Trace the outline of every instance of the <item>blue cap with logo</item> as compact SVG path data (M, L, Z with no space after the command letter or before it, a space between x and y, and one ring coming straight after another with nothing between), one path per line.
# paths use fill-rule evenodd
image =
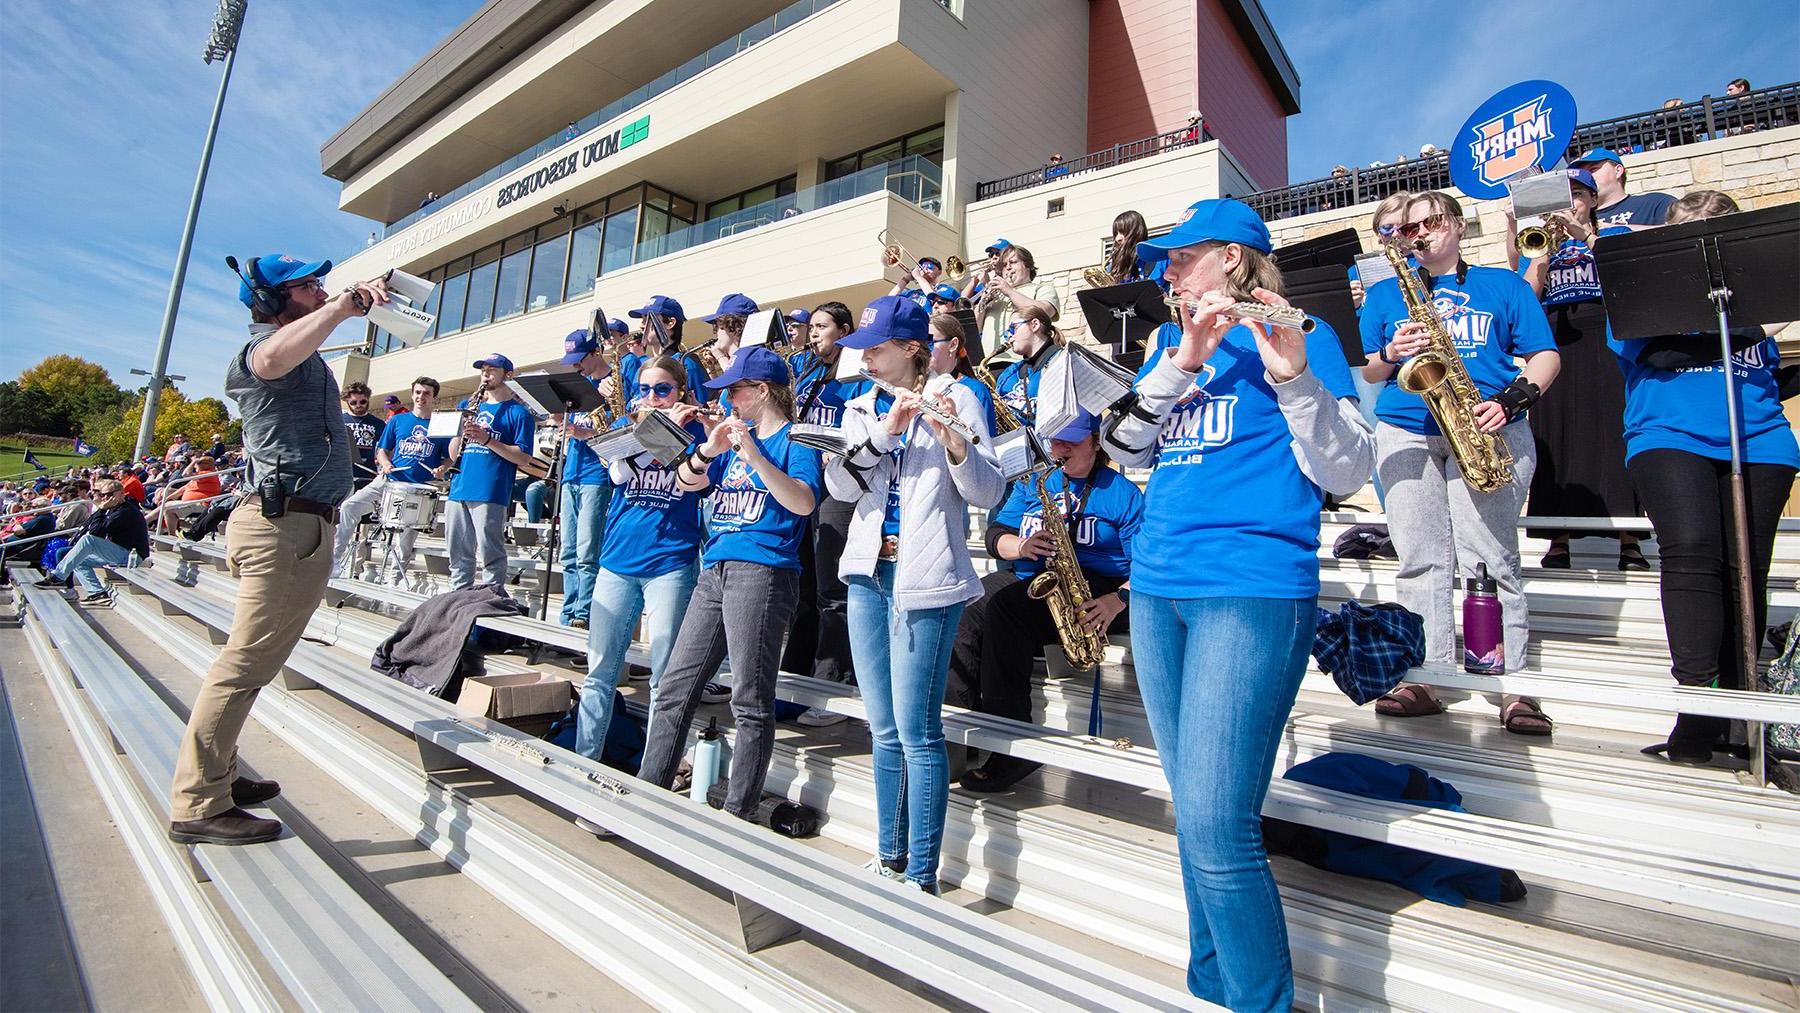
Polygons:
M1610 162L1622 165L1622 160L1620 156L1610 149L1602 147L1595 147L1574 160L1571 164L1577 166L1592 163Z
M1141 242L1136 247L1139 259L1153 262L1168 251L1211 241L1237 244L1267 254L1272 252L1272 241L1268 228L1257 213L1244 203L1230 199L1210 199L1195 202L1183 213L1174 229L1163 236Z
M565 339L564 346L565 353L560 362L566 366L577 366L588 355L598 351L598 342L588 329L579 329L571 332Z
M991 255L996 255L1005 251L1010 248L1012 244L1007 240L1003 238L997 238L995 242L986 247L985 252Z
M1094 432L1097 422L1096 416L1085 409L1080 409L1077 417L1056 433L1052 434L1051 439L1057 441L1073 443L1081 441Z
M786 314L786 319L791 322L805 324L810 322L811 311L803 308L797 308Z
M495 352L473 362L473 368L479 369L483 367L496 367L510 373L514 368L512 361L501 353Z
M733 293L723 297L716 312L700 319L707 323L714 323L719 316L734 315L748 317L758 311L758 304L747 296L740 293Z
M662 295L654 295L644 308L629 311L629 315L634 318L641 318L652 314L660 316L672 317L679 321L683 321L687 319L680 303L672 298Z
M270 288L279 288L288 282L309 277L322 276L330 272L333 263L329 260L306 262L285 254L272 254L255 258L246 266L245 273L248 277ZM240 278L239 299L247 307L255 308L249 282Z
M764 346L758 345L739 349L728 368L719 376L704 383L706 389L723 390L741 381L756 381L785 384L791 383L791 375L786 362L781 356Z
M1577 168L1571 168L1565 171L1572 182L1580 184L1597 193L1597 185L1591 173L1587 169Z
M917 264L922 270L928 265L934 269L941 269L941 263L937 257L927 255L917 258Z
M940 284L933 290L932 298L949 302L953 302L962 297L960 291L954 286L947 284Z
M839 345L857 349L868 349L889 340L927 340L929 319L926 310L913 300L903 296L883 296L874 300L863 310L856 331L838 338Z
M629 326L624 321L617 318L613 318L608 321L607 329L610 333L617 334L629 334L630 330Z

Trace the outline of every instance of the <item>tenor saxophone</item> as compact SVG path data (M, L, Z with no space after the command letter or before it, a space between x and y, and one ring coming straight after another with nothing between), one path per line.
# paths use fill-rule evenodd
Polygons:
M1007 349L1003 347L971 367L971 374L988 389L995 409L995 423L993 436L997 436L1021 428L1021 421L1002 398L997 389L997 381L988 364Z
M1099 665L1103 658L1105 643L1100 633L1090 630L1082 623L1080 606L1091 598L1091 591L1077 560L1074 544L1058 502L1046 489L1046 469L1037 471L1034 477L1035 489L1041 505L1043 530L1051 536L1054 553L1046 559L1044 570L1032 578L1026 590L1030 598L1046 601L1063 649L1073 667L1080 671L1090 670Z
M1426 326L1429 347L1400 366L1396 380L1401 389L1420 395L1447 439L1467 484L1483 492L1495 492L1514 481L1512 454L1499 434L1481 432L1475 417L1475 407L1484 399L1468 374L1461 356L1399 244L1385 243L1382 249L1394 270L1411 320Z

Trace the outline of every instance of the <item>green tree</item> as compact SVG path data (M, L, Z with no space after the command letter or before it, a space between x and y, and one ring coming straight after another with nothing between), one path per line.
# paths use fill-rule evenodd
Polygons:
M118 406L126 398L102 366L74 356L58 354L47 357L20 374L16 391L0 392L9 403L0 407L0 432L33 432L56 436L71 436L93 431L84 429L82 420Z
M186 434L190 441L204 447L213 433L227 433L230 420L224 404L216 398L201 398L191 401L172 386L164 389L160 400L149 453L163 454L176 433ZM119 459L128 459L134 450L145 399L140 393L123 408L115 425L97 442L106 454Z
M21 373L18 380L21 386L38 387L58 398L82 398L97 388L117 394L119 390L104 367L79 357L63 354L55 354L48 357Z

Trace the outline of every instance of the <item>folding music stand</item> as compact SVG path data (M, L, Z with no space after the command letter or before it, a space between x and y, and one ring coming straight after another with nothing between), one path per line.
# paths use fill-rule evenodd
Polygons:
M1095 341L1110 347L1113 360L1120 365L1133 370L1140 368L1145 358L1148 342L1159 326L1171 319L1162 291L1153 281L1135 281L1120 285L1078 291L1077 299Z
M1358 317L1348 284L1345 266L1329 265L1282 272L1287 301L1331 326L1337 335L1347 362L1352 367L1359 367L1367 361L1361 347Z
M1800 273L1800 205L1790 204L1608 238L1594 249L1611 333L1620 340L1716 330L1719 337L1731 457L1731 491L1738 590L1741 662L1749 691L1759 691L1758 662L1760 631L1754 628L1747 503L1743 469L1743 433L1736 371L1731 368L1731 325L1752 326L1800 319L1800 290L1793 281ZM1767 783L1766 741L1761 722L1747 722L1751 772L1759 787Z
M1291 272L1298 269L1334 266L1343 269L1352 265L1356 256L1362 252L1361 238L1355 230L1347 228L1318 237L1286 245L1274 251L1274 256L1285 277Z
M583 376L576 372L563 373L535 373L515 377L506 384L534 414L545 416L575 412L593 412L605 403L599 390ZM538 617L540 621L546 620L552 561L559 556L558 548L560 529L560 490L552 507L548 548L545 555L541 598ZM566 429L556 440L548 482L554 484L560 481L561 464L568 435Z

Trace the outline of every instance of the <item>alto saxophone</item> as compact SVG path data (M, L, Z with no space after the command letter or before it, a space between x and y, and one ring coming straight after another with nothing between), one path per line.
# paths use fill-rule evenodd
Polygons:
M1001 435L1021 428L1021 420L1004 401L997 389L997 381L988 364L1007 349L1003 347L971 367L972 375L988 389L995 409L995 423L993 435L997 437Z
M1467 483L1482 492L1495 492L1514 481L1512 454L1499 434L1481 432L1475 417L1475 407L1484 399L1470 377L1461 356L1399 245L1385 242L1382 249L1393 268L1411 320L1425 326L1429 342L1426 350L1404 362L1398 370L1397 383L1403 390L1420 395L1447 439Z
M1080 606L1091 598L1091 591L1077 560L1074 544L1058 502L1047 490L1045 478L1048 468L1035 473L1034 482L1042 513L1042 530L1050 535L1054 551L1045 561L1045 568L1031 580L1027 588L1028 597L1045 601L1049 609L1063 649L1073 667L1080 671L1091 670L1102 662L1105 645L1102 634L1088 629L1082 622Z
M609 421L624 417L626 413L625 394L623 389L624 379L621 368L621 358L615 345L609 342L603 345L603 356L608 364L613 382L611 394L606 399L606 407L610 417Z

